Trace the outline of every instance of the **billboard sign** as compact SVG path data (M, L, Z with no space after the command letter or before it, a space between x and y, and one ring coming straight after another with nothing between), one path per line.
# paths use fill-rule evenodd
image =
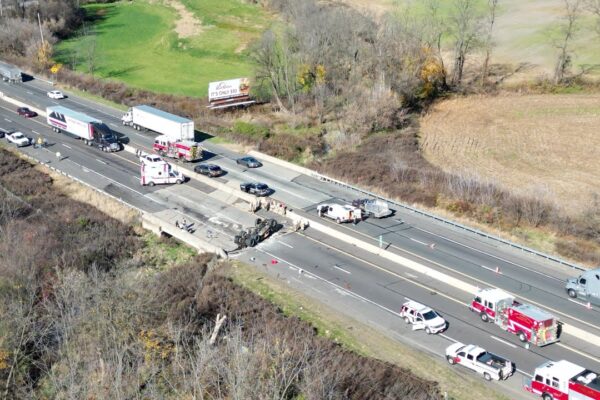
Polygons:
M230 80L214 82L209 83L209 102L245 96L249 96L250 85L248 78L239 78Z

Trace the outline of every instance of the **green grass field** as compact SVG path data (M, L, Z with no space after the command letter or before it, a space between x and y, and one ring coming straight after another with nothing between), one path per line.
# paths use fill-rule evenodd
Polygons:
M95 32L95 36L81 34L77 37L58 44L56 50L57 60L82 72L88 72L89 59L94 59L96 66L94 75L100 77L121 80L132 86L161 92L201 97L207 96L208 84L211 81L251 76L253 67L245 49L270 25L271 16L257 6L246 4L239 0L182 0L181 2L202 24L199 34L182 40L175 31L175 25L179 16L176 10L158 1L139 0L135 2L124 2L102 5L91 5L85 7L89 20L88 29ZM91 52L95 40L96 51Z

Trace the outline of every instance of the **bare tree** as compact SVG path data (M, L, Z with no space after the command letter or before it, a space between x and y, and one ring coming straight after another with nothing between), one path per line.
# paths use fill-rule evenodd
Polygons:
M462 83L465 62L467 57L477 44L481 29L481 16L476 8L476 0L455 0L452 7L451 14L449 19L451 26L452 35L454 39L454 67L452 73L452 84L457 86Z
M600 0L585 0L584 7L596 17L596 30L599 35L600 35Z
M294 66L291 52L289 46L289 41L285 40L272 31L267 31L253 53L253 57L257 65L257 71L256 76L258 81L265 83L270 87L270 91L280 109L289 113L288 107L284 106L282 98L286 98L288 105L294 113L296 91L294 87L294 81L292 78L295 74Z
M498 4L499 0L488 0L487 9L486 36L484 40L484 44L485 54L482 71L481 84L484 85L489 73L489 64L493 47L493 31L496 20Z
M85 41L85 53L87 65L87 70L89 74L93 75L97 67L97 45L96 36L92 34L93 35L88 35Z
M447 84L446 79L446 69L442 53L442 39L444 35L448 30L447 21L440 16L440 7L441 5L440 0L428 0L425 2L428 12L426 26L427 37L426 40L430 48L435 49L437 57L444 73L442 77L443 81L442 84L445 88Z
M554 76L554 82L559 83L563 81L572 63L572 57L571 42L575 35L578 27L577 24L581 14L581 0L564 0L565 12L563 18L565 22L561 25L561 36L554 46L559 50L558 58L556 64Z

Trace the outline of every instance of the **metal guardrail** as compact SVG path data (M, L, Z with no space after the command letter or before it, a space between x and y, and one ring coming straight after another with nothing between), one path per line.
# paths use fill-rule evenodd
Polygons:
M452 226L489 239L500 242L506 245L520 250L569 267L576 270L583 271L587 269L562 259L507 240L502 238L456 222L441 217L413 207L384 197L374 193L321 174L314 171L303 168L303 170L308 170L311 176L322 181L332 183L361 193L371 197L385 201L407 210ZM4 93L0 92L0 97L5 97Z
M569 267L576 270L583 271L587 269L562 259L515 243L502 238L456 222L451 220L446 219L439 216L393 200L388 199L377 194L329 177L313 171L311 171L311 176L321 181L338 185L351 190L356 191L373 198L382 200L394 205L410 211L452 226L504 244L520 250Z

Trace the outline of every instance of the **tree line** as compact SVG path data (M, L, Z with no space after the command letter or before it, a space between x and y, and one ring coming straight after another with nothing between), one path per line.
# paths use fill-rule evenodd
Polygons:
M447 89L461 90L470 85L479 84L484 87L488 82L494 47L495 29L504 4L501 0L426 0L399 7L394 11L377 18L349 7L319 2L315 0L268 0L269 6L283 16L285 22L267 31L254 49L253 56L257 65L257 81L262 84L256 92L274 101L281 110L295 114L305 112L309 107L321 121L337 119L355 129L375 131L402 124L402 116L399 110L420 105ZM600 3L596 0L563 0L563 12L556 24L560 31L550 38L556 51L556 66L553 77L554 83L561 83L572 77L573 41L577 34L584 14L593 15L600 21ZM465 67L476 52L483 55L481 64L466 80ZM591 65L581 70L587 72Z

